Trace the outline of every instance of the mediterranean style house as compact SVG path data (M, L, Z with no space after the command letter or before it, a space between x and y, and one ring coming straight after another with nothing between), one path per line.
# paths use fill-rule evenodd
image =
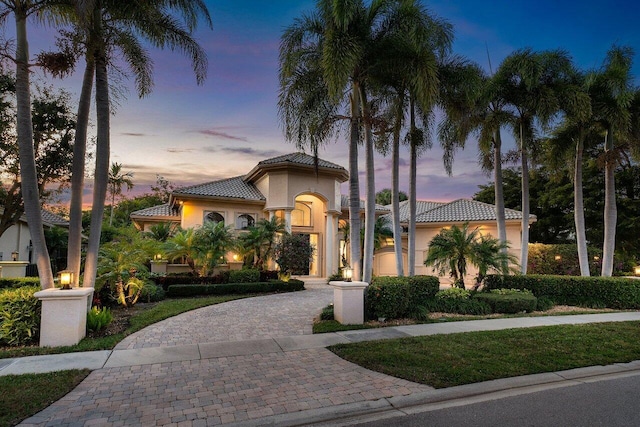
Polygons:
M183 228L198 227L207 221L222 222L238 232L251 226L259 219L277 217L284 220L288 232L305 235L316 249L314 258L309 267L308 276L327 277L337 272L343 259L348 259L348 253L340 227L348 221L348 196L341 193L341 184L348 179L347 169L339 165L302 153L293 153L261 161L247 174L202 184L177 189L172 192L168 203L134 212L130 216L138 229L148 231L154 224L171 222ZM433 274L422 264L431 238L443 228L458 223L468 222L473 226L480 227L482 233L497 235L495 210L492 205L461 199L450 203L428 202L418 202L416 240L416 274ZM374 275L396 275L392 238L376 253L374 260ZM508 239L514 244L519 244L521 212L506 210ZM401 205L401 222L405 228L408 222L408 205L404 201ZM376 216L390 215L390 208L376 205ZM403 247L406 268L406 233L403 233ZM364 204L361 202L361 216L364 216ZM234 259L234 254L228 254L227 260ZM514 252L519 251L519 247L511 247Z

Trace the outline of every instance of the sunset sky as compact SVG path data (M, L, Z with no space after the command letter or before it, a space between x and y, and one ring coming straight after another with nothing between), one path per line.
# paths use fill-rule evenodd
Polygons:
M129 81L123 83L129 90L125 98L119 98L112 121L112 161L123 163L123 170L134 172L135 192L146 192L158 173L178 185L196 184L247 173L259 160L295 151L295 146L284 140L277 113L278 83L278 50L281 33L294 19L314 8L315 1L296 1L219 0L207 1L214 23L213 31L202 28L196 36L209 55L209 77L203 86L197 86L187 60L178 53L152 51L155 67L155 85L153 93L145 99L138 99ZM570 52L578 66L584 69L598 68L612 44L632 46L640 56L640 33L637 22L640 12L640 3L628 0L590 1L577 2L545 0L531 1L504 0L483 2L473 0L455 1L438 0L424 3L430 11L452 23L455 30L454 52L472 59L488 70L487 48L494 70L506 55L519 48L529 47L538 50L562 48ZM469 140L465 151L457 154L452 177L447 176L442 165L442 153L435 140L433 149L423 154L418 165L418 195L420 199L443 201L472 197L480 185L490 180L478 167L475 140ZM325 159L347 167L346 134L329 144L318 154ZM42 48L50 48L56 31L31 25L30 33L32 55ZM390 187L390 158L378 156L376 162L376 185L378 189ZM80 64L74 76L60 83L77 99L84 64ZM408 190L408 151L403 150L401 189ZM634 75L640 71L640 57L636 57ZM7 28L5 37L13 37ZM360 171L364 174L364 160Z

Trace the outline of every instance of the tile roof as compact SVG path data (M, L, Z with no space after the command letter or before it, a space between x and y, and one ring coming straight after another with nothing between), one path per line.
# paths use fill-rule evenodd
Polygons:
M217 197L238 199L249 200L264 201L265 197L253 184L245 181L243 176L235 177L177 189L173 191L173 196L187 195L200 196Z
M348 209L349 207L349 196L347 195L341 195L341 208L344 209ZM391 209L387 206L385 206L377 204L376 203L375 208L376 212L387 212ZM360 209L363 210L365 209L365 202L364 200L360 200Z
M51 224L57 226L68 227L70 222L66 219L52 212L42 209L41 214L43 222Z
M426 201L422 201L418 200L416 203L416 214L417 216L423 213L438 207L447 204L442 202ZM400 203L400 221L401 223L409 221L409 201L404 201ZM391 212L391 205L387 205L386 208ZM391 220L391 214L389 214L389 220Z
M485 221L496 220L495 206L477 201L465 199L459 199L424 212L416 216L416 223L443 222ZM505 216L506 220L513 220L522 219L522 212L510 209L505 209Z
M136 217L166 217L175 218L175 220L180 220L180 215L178 209L174 206L173 208L169 203L155 206L132 212L129 216Z
M309 166L315 166L315 160L313 156L300 152L296 152L264 160L259 162L257 166L264 165L289 164L293 164ZM318 167L334 169L345 170L345 168L334 163L318 158Z

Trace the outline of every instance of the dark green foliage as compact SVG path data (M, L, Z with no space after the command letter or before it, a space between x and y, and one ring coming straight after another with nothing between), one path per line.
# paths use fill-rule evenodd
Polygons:
M275 246L273 255L280 268L281 272L293 274L308 274L309 265L312 260L315 249L310 243L307 235L297 234L285 234L279 242Z
M439 278L431 276L415 276L413 277L375 277L365 291L365 311L367 318L372 319L382 318L391 319L410 317L410 314L416 312L418 306L424 306L426 302L433 298L437 292L439 287Z
M170 285L166 294L170 297L181 297L201 295L223 295L238 294L299 291L304 289L304 282L295 279L291 279L287 282L279 281L244 283L234 283L206 285Z
M39 278L35 277L26 277L22 278L0 278L0 289L11 288L18 288L26 286L40 286L40 282Z
M334 320L334 308L333 304L330 304L330 305L324 308L323 309L320 315L320 320Z
M567 275L580 276L580 270L576 244L529 244L528 270L528 274L562 275ZM602 251L600 248L588 247L589 259L590 275L599 275L601 268ZM555 259L557 255L561 258L559 260Z
M504 276L490 275L485 279L485 286L487 290L504 288L525 289L531 290L536 297L545 296L554 300L556 304L596 307L604 307L616 309L640 309L640 280L628 278L621 278L561 276L527 275Z
M230 271L229 278L229 283L256 283L260 281L260 271L257 269L243 269L239 270Z
M40 325L41 305L39 300L33 294L41 289L39 287L31 286L25 286L25 287L13 289L7 289L0 291L0 343L4 345L16 346L28 344L32 342L37 338Z
M344 278L342 272L338 272L331 275L328 279L329 282L334 281L340 281L344 280Z
M105 307L101 309L96 307L92 307L92 308L87 314L87 321L86 325L88 330L93 331L98 331L102 329L111 323L113 319L110 309Z
M265 282L271 280L278 280L279 271L275 270L261 270L260 272L260 276L259 281L261 282Z
M511 314L523 312L531 312L536 309L537 299L535 296L525 293L521 293L499 294L491 292L482 292L474 295L473 298L486 303L490 306L493 312Z
M551 309L556 305L554 301L550 298L546 296L541 296L537 298L536 312L537 311L547 311Z
M142 292L139 299L141 302L156 302L161 301L165 299L166 293L162 287L157 285L150 281L145 281L144 288L143 286Z
M149 278L154 282L165 290L167 290L169 286L174 285L181 284L216 284L229 283L229 279L230 271L223 271L215 276L204 276L182 275L152 276Z
M492 310L490 305L483 301L471 298L436 298L429 301L424 305L426 309L431 312L436 312L453 313L467 315L482 315L491 314Z

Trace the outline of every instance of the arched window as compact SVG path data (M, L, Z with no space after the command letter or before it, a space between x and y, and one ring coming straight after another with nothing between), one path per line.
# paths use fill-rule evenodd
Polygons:
M237 217L236 224L236 228L242 230L248 229L250 227L254 226L255 222L255 220L253 216L249 214L242 214Z
M207 212L205 216L205 222L221 223L223 224L225 223L224 216L218 212Z
M295 202L295 209L291 213L291 221L293 226L303 226L308 227L312 226L312 206L311 202Z

